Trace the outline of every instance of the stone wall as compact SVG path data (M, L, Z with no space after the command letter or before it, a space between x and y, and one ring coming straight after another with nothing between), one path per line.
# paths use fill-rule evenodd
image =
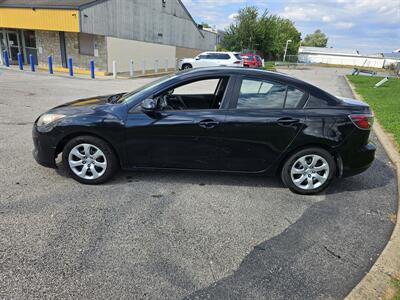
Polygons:
M61 55L59 39L59 32L55 31L42 31L36 30L35 32L38 62L39 65L46 65L48 60L47 60L49 55L53 55L53 64L56 66L61 66Z
M94 58L96 70L103 71L107 71L107 52L106 39L104 36L96 35L94 36L95 50L96 56L83 55L79 53L79 44L78 33L65 32L65 38L67 57L71 57L73 61L73 66L84 69L89 69L89 65L90 59ZM59 33L58 31L42 31L36 30L36 40L38 51L38 59L39 65L47 65L47 60L49 55L53 55L53 65L58 67L62 66Z

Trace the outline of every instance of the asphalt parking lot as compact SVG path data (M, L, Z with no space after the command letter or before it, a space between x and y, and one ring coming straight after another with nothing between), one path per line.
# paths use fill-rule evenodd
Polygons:
M374 262L389 238L394 225L390 217L396 213L396 183L392 167L379 142L376 162L364 174L334 182L326 192L317 196L302 196L293 194L283 186L278 179L244 175L174 172L120 172L114 181L100 186L86 186L69 179L62 168L55 170L40 167L32 158L31 126L39 114L54 106L74 99L134 89L153 79L118 80L106 79L88 80L0 70L0 298L79 298L182 299L341 299L358 283ZM351 93L341 75L349 70L312 68L303 70L282 70L305 80L315 82L335 94L352 97Z

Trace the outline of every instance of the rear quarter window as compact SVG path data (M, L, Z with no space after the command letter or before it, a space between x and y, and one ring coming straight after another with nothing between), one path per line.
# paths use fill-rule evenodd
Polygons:
M305 106L306 109L319 108L325 108L335 106L337 103L331 99L327 99L319 97L313 96L315 95L310 94Z

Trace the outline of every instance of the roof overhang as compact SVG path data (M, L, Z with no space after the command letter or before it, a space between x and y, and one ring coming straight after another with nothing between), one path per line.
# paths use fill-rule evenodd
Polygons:
M79 10L73 9L54 9L32 8L16 8L0 7L0 27L5 28L30 29L37 30L62 31L71 32L80 32Z
M69 9L80 10L106 1L108 0L88 0L86 1L79 1L75 4L71 4L70 5L71 1L46 1L39 2L33 1L27 1L21 2L17 1L13 3L12 1L4 3L0 2L0 8L17 8L52 9Z

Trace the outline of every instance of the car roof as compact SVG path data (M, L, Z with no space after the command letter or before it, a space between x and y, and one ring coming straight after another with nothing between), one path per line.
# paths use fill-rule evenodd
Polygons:
M235 52L221 51L206 51L199 54L206 54L204 53L211 54L240 54L239 52Z
M176 79L178 80L182 79L185 80L198 77L205 76L224 76L222 75L230 76L234 75L254 77L258 77L261 79L263 78L267 80L278 81L298 88L309 93L332 99L335 101L338 101L336 97L321 89L311 84L289 75L283 73L251 68L229 67L202 67L181 71L176 73Z
M286 74L278 72L267 71L265 70L248 68L232 67L202 67L198 68L195 68L178 72L177 71L177 76L191 77L202 76L202 75L206 76L211 75L209 76L217 75L215 76L226 75L236 75L253 76L268 77L274 79L285 81L290 81L295 82L300 84L304 82L296 78Z

